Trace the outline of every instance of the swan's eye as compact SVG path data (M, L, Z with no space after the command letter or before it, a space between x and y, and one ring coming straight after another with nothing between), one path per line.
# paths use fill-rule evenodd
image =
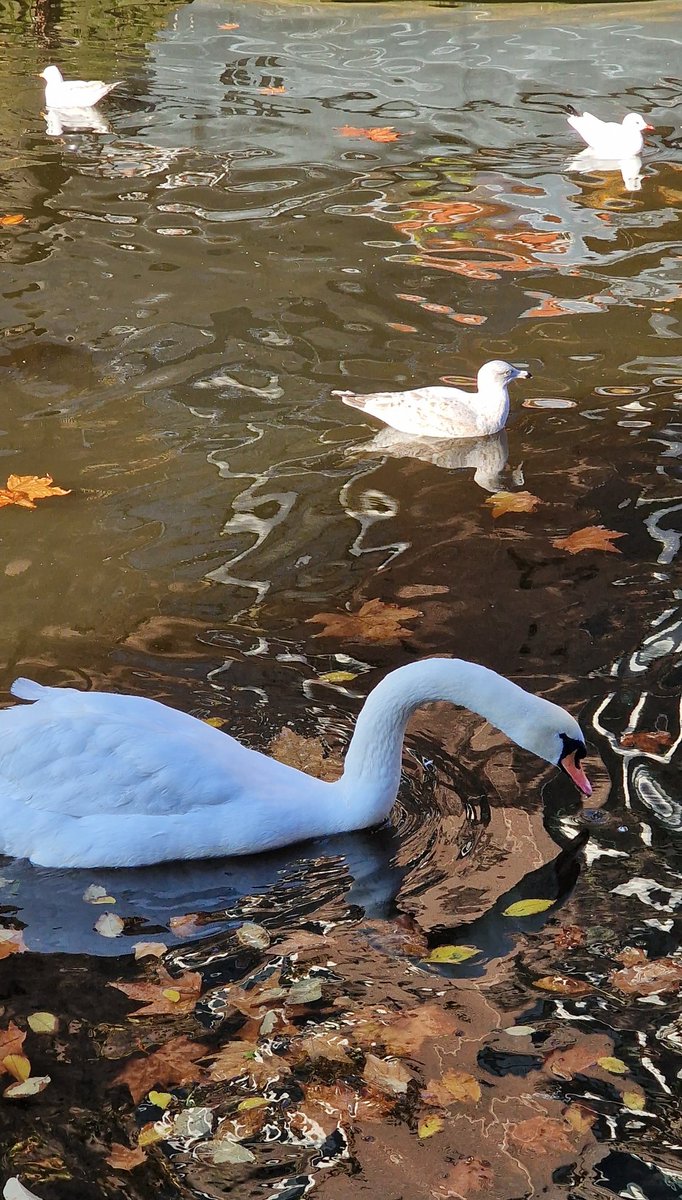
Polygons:
M587 752L585 743L564 733L560 735L562 747L559 757L558 765L561 766L564 758L568 755L574 755L574 760L577 766L586 756Z

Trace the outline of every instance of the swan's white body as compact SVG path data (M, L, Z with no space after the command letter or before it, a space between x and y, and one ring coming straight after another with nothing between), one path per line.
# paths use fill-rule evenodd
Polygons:
M406 434L444 438L468 438L486 436L498 433L505 426L509 413L508 384L516 378L530 378L530 373L501 360L494 360L481 367L477 376L477 391L472 393L454 387L434 386L400 392L383 392L364 395L357 395L349 391L336 390L332 394L341 398L344 403L376 417L392 428Z
M588 795L590 788L575 756L584 754L584 742L578 723L561 708L528 692L484 667L458 660L429 659L404 666L389 674L370 694L361 712L346 756L344 774L334 783L323 782L251 749L202 721L146 698L45 687L27 680L16 680L13 695L35 702L29 706L14 706L0 712L0 852L52 867L129 867L162 861L246 854L270 849L308 838L367 827L381 822L390 811L399 787L403 736L409 716L425 702L440 699L463 705L489 719L520 745L565 768Z
M644 145L643 132L654 128L638 113L628 113L620 123L602 121L585 111L582 115L576 114L569 115L567 120L598 158L610 160L628 159L639 155Z
M99 81L65 81L58 66L51 65L45 68L40 76L45 82L45 102L47 107L64 110L89 108L95 105L116 87L120 85L120 80L109 84Z

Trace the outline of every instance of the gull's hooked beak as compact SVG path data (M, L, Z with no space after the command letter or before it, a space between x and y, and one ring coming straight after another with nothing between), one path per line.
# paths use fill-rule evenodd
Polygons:
M653 125L649 124L645 124L644 129L646 131L655 131L655 127Z
M576 750L571 751L561 759L559 765L569 776L584 795L588 797L592 795L592 787L583 769L576 760Z
M521 379L528 379L532 378L531 373L527 369L515 368L515 373L514 378Z

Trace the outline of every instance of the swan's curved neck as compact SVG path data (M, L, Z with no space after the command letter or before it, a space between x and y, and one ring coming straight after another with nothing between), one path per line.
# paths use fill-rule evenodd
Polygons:
M527 745L528 728L536 706L554 706L483 666L457 659L426 659L398 668L385 677L370 694L361 710L345 760L344 773L336 786L342 789L345 804L352 809L356 807L367 811L363 825L376 824L388 815L399 788L404 733L410 716L425 703L442 700L467 708L488 720L520 745Z

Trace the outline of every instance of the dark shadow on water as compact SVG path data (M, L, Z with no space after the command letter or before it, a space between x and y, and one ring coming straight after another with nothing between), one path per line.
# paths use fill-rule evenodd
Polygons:
M131 953L135 941L157 940L171 946L226 931L248 918L276 928L283 920L302 922L315 916L324 905L337 906L339 915L351 905L369 917L386 917L391 910L404 870L394 865L400 838L389 825L377 830L320 839L272 853L227 859L181 862L127 870L58 870L38 867L25 860L6 860L0 871L4 883L0 895L5 917L16 918L24 927L25 944L31 951L114 956ZM114 913L124 921L124 931L117 937L101 936L93 926L104 913ZM90 885L99 885L116 902L92 903L82 898ZM182 923L175 933L169 922L189 914L199 915L198 923Z

